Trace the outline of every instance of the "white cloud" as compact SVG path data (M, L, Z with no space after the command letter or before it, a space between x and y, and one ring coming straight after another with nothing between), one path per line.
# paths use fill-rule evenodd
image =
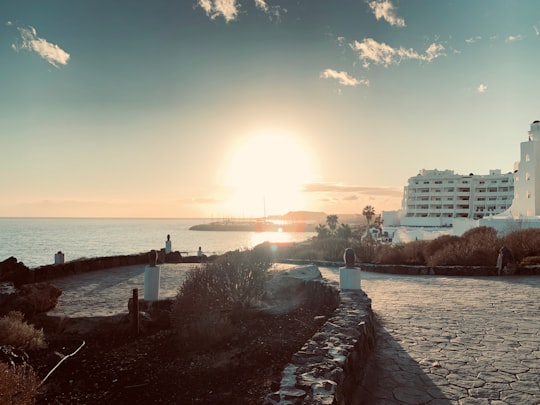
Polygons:
M488 86L483 83L481 83L477 88L477 92L479 93L483 93L487 92L488 88Z
M506 38L505 42L508 43L520 41L524 39L524 37L523 35L519 35L515 36L511 35Z
M257 7L258 8L266 12L268 11L268 5L267 5L265 0L255 0L255 4Z
M14 24L10 21L8 21L4 24L7 26L11 26Z
M358 85L363 84L369 86L369 80L360 80L350 75L344 71L338 71L331 69L326 69L320 74L320 78L329 79L336 79L341 85L346 86L350 86L354 87Z
M368 4L371 9L377 20L381 19L381 18L388 22L390 25L394 25L400 27L406 27L405 20L396 16L394 6L390 0L375 0L368 3Z
M269 6L266 2L266 0L255 0L255 3L256 7L264 12L269 15L271 20L273 19L280 20L281 16L281 12L284 10L279 6Z
M540 31L536 25L533 25L533 30L534 28L535 35L539 36L540 35Z
M56 67L59 65L66 65L71 56L58 46L49 42L43 38L38 37L35 28L31 27L27 28L17 27L21 35L22 42L19 44L12 44L12 48L17 51L22 50L34 51L51 64Z
M221 15L224 18L226 22L229 22L236 19L238 14L238 8L236 0L198 0L199 5L206 13L211 19L214 19Z
M372 62L377 65L383 65L387 67L391 65L399 65L403 60L414 59L428 63L441 56L445 56L443 44L433 43L426 49L425 54L421 54L411 48L407 49L402 47L394 48L384 43L380 43L371 38L367 38L360 42L356 41L350 45L352 49L359 53L359 59L363 61L363 67L368 68Z
M465 40L465 42L469 44L474 43L475 43L481 40L483 38L480 36L474 36L476 37L472 37Z

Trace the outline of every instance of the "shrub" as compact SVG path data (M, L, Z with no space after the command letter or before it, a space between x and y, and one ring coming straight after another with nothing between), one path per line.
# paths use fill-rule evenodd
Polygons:
M505 245L511 251L514 258L518 263L524 258L530 256L536 256L540 255L540 229L531 229L525 229L512 232L502 239L501 245Z
M0 404L21 405L33 404L38 388L38 380L33 370L28 365L22 365L11 367L7 363L0 362Z
M346 248L351 247L351 242L345 239L331 237L324 239L314 239L309 242L294 244L281 250L279 257L284 258L297 258L306 260L321 261L343 261L343 255Z
M470 244L462 238L462 239L437 250L433 256L431 256L427 264L430 266L455 266L459 265L466 266L478 266L495 265L497 258L497 248L495 247L479 246L474 244Z
M452 235L443 235L425 244L424 247L423 255L425 259L426 264L431 263L431 258L437 251L441 250L447 246L455 243L459 241L460 237Z
M38 330L24 321L22 312L12 311L0 319L0 345L9 345L26 350L35 350L47 347L45 340L43 330Z
M384 245L379 248L376 257L377 262L385 264L396 264L419 265L424 265L425 263L424 255L425 245L429 242L423 241L414 241L406 244L392 245Z
M260 299L263 294L268 270L271 264L268 257L263 250L253 250L251 251L236 251L228 253L201 268L194 268L189 271L183 284L179 289L172 311L173 326L177 332L182 345L188 344L195 347L202 347L216 343L231 334L234 329L231 322L234 311L240 311Z

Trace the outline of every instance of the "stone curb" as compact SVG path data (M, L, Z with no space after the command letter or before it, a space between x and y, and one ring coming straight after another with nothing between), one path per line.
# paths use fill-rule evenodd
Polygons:
M452 276L498 276L498 269L494 266L430 266L408 265L378 264L366 263L358 263L355 265L365 271L375 272L389 274L414 275L429 275ZM314 264L321 267L340 267L344 266L344 262L320 261L310 261L290 259L280 261L283 263L290 264ZM532 275L540 275L540 266L532 266L517 266L514 273L510 274L515 276Z
M356 389L362 384L367 371L368 361L376 343L376 328L370 300L364 291L339 291L340 303L334 314L311 339L307 341L299 351L294 354L289 364L284 368L279 389L265 397L264 405L314 404L349 404ZM339 287L337 283L323 280L327 288L337 291Z

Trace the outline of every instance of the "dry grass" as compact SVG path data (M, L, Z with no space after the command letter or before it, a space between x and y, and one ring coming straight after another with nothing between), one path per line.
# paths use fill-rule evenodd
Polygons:
M29 367L24 365L12 367L0 361L0 404L20 405L33 404L38 388L38 380L33 370Z
M17 311L12 311L0 319L0 345L10 345L17 348L31 351L47 347L44 335L43 330L39 330L25 321L22 313Z

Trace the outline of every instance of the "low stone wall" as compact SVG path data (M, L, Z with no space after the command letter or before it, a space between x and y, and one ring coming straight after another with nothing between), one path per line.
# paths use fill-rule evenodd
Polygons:
M340 303L334 314L312 338L306 342L300 350L294 354L289 364L284 368L279 389L266 397L265 405L306 404L337 404L342 405L352 403L352 397L358 386L362 385L366 374L370 356L376 343L376 328L370 300L363 291L340 291L339 295ZM324 282L327 288L332 288L337 294L338 288L336 283Z
M362 270L367 271L390 274L415 275L465 276L498 276L498 271L496 267L492 266L426 266L404 265L383 264L361 263L355 265ZM289 259L283 261L283 263L294 264L313 264L322 267L340 267L344 266L344 262L319 261L310 261ZM532 266L516 266L515 271L512 275L518 276L525 275L540 275L540 266L530 265Z
M121 267L148 263L148 253L141 253L139 254L105 257L93 258L76 260L60 264L55 264L38 267L32 270L33 280L28 282L38 282L50 280L61 277L93 271L117 267Z
M16 258L12 257L0 262L0 283L5 282L13 283L17 287L26 284L47 281L57 278L93 271L119 267L148 264L148 252L135 254L92 258L84 258L63 263L46 265L30 269L21 262L18 262ZM172 252L166 255L164 252L158 252L158 263L200 263L200 258L193 256L182 257L179 252ZM216 256L205 257L207 262L214 260Z

